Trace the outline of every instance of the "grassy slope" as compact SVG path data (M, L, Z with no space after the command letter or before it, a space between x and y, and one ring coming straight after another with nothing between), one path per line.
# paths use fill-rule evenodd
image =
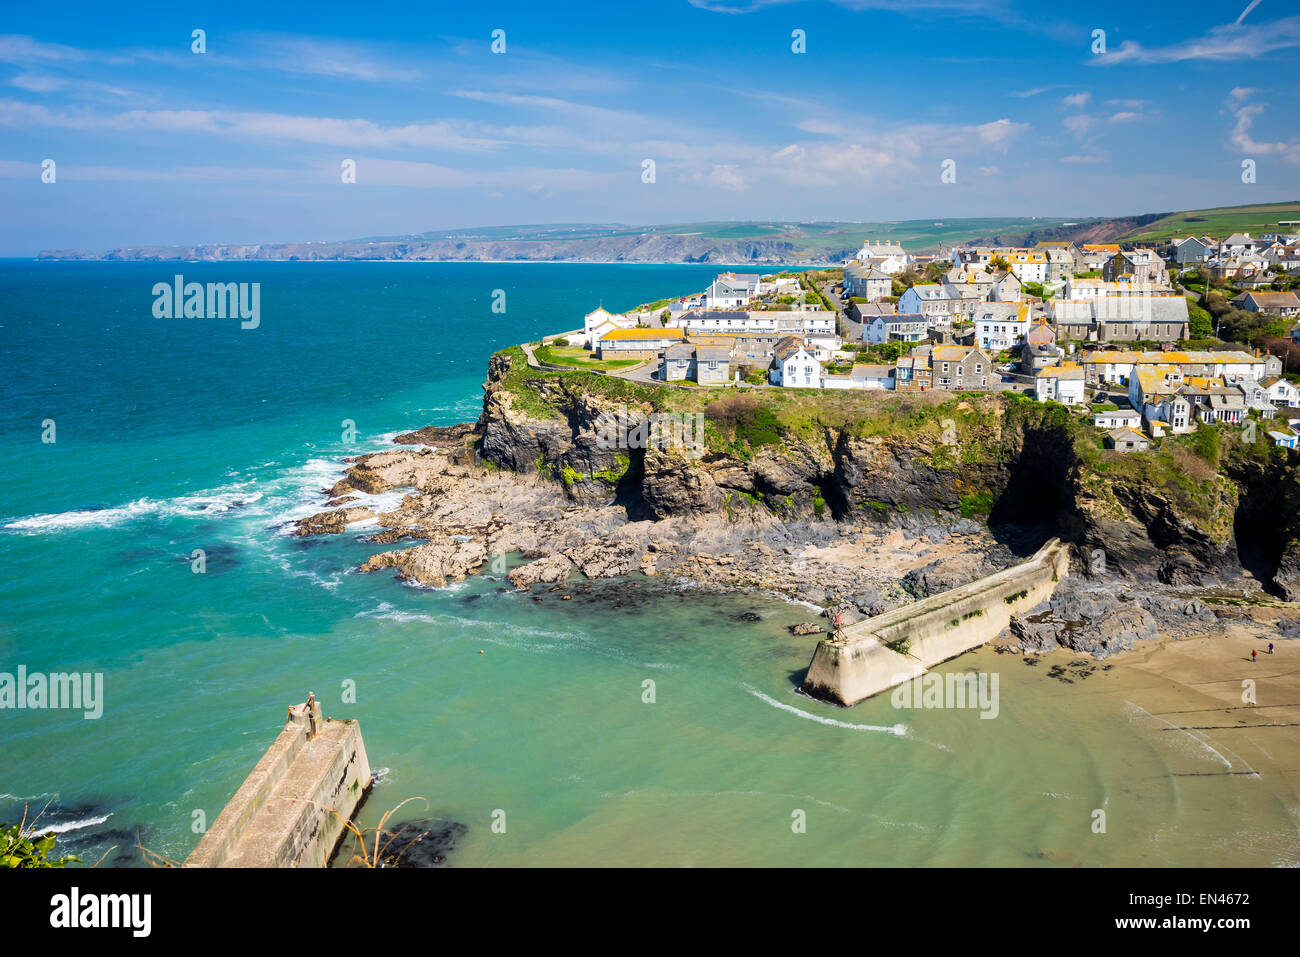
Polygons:
M1167 240L1174 236L1205 233L1224 237L1233 232L1249 232L1253 234L1278 231L1277 222L1281 220L1300 220L1300 201L1195 210L1173 213L1142 228L1133 234L1123 238L1144 241Z

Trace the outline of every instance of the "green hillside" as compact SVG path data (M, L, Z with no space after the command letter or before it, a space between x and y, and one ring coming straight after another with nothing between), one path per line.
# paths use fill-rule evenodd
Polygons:
M1173 213L1145 226L1132 234L1121 237L1126 240L1151 241L1168 240L1175 236L1206 233L1219 237L1238 232L1260 233L1278 231L1278 222L1285 220L1300 220L1300 200L1278 203L1214 208Z

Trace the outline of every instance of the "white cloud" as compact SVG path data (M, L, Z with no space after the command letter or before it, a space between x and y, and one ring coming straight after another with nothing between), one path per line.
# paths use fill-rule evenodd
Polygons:
M1142 113L1130 111L1122 111L1114 114L1109 117L1109 122L1116 123L1132 122L1140 120L1144 118Z
M1059 162L1071 164L1092 164L1106 162L1109 158L1109 153L1105 151L1092 154L1080 155L1069 155L1061 158Z
M1068 95L1061 101L1067 106L1075 108L1081 108L1088 103L1091 98L1091 92L1084 91Z
M1096 124L1097 120L1094 116L1087 114L1077 114L1066 117L1062 122L1066 129L1076 136L1080 138L1084 137L1091 128Z
M464 125L444 121L396 126L384 126L365 119L349 119L252 112L197 110L134 110L111 114L96 114L86 110L64 112L11 100L0 100L0 124L12 126L44 126L77 129L142 130L179 133L198 133L245 136L261 139L282 139L339 146L391 149L408 147L471 151L491 150L502 145L501 140L475 134L473 129Z
M1251 132L1256 117L1264 111L1265 104L1243 104L1232 110L1236 122L1229 136L1229 142L1232 147L1244 154L1263 155L1277 155L1289 162L1300 162L1300 141L1290 142L1269 142L1256 140L1252 137Z
M1203 36L1160 48L1147 48L1134 41L1126 41L1116 50L1088 58L1091 65L1110 65L1127 62L1170 63L1191 60L1249 60L1280 50L1300 46L1300 16L1291 16L1273 22L1247 25L1237 23L1215 27Z

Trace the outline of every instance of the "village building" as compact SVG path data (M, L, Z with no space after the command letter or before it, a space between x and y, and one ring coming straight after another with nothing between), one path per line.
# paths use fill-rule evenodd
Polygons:
M1120 252L1118 244L1082 244L1074 247L1073 252L1073 267L1071 271L1076 274L1083 273L1099 272L1106 261L1114 255Z
M1035 398L1039 401L1055 401L1068 406L1076 405L1083 402L1085 397L1084 370L1075 362L1063 362L1041 369L1035 374L1034 385Z
M888 242L882 243L865 242L855 258L858 262L871 266L890 276L906 271L909 261L908 255L901 245Z
M859 363L854 365L848 374L835 374L823 373L821 380L821 388L828 389L885 390L894 388L894 367L889 365Z
M728 272L719 275L705 292L705 308L710 309L743 309L756 295L761 276L757 274L737 274Z
M897 314L895 315L880 315L863 324L863 341L872 344L881 344L892 341L909 342L918 342L927 339L928 325L926 318L919 314Z
M994 277L989 291L986 297L989 301L1007 303L1020 302L1025 296L1021 279L1013 272L1007 272Z
M1181 265L1192 265L1208 262L1216 253L1216 244L1209 236L1197 237L1191 236L1182 238L1175 238L1171 243L1171 259Z
M930 362L930 354L933 347L925 345L916 347L907 355L899 357L895 364L895 391L925 392L934 388Z
M1029 374L1035 374L1040 370L1060 363L1064 357L1063 351L1052 342L1039 343L1027 342L1022 345L1020 355L1020 366L1022 371Z
M694 342L679 342L669 345L664 351L664 360L657 374L663 381L676 381L693 380L703 385L722 385L730 382L731 349L724 345L699 344Z
M1146 436L1130 427L1121 427L1107 432L1105 442L1107 448L1122 452L1143 451L1149 451L1150 443Z
M924 315L930 324L945 327L957 322L970 321L983 298L974 290L966 290L960 285L945 283L926 283L913 285L900 296L897 308L900 313L918 313Z
M1235 297L1231 300L1237 307L1251 312L1285 318L1300 316L1300 299L1294 291L1282 292L1249 291Z
M975 342L980 348L993 352L1008 350L1018 347L1034 321L1043 315L1043 307L1036 303L996 302L979 304L975 314Z
M1131 409L1116 409L1118 410L1098 411L1093 413L1093 423L1096 427L1108 430L1124 428L1141 428L1142 416L1138 411Z
M1270 402L1275 406L1300 407L1300 388L1284 378L1275 375L1262 378L1259 384L1264 390Z
M1112 282L1125 281L1132 283L1145 283L1164 287L1167 283L1167 273L1164 261L1153 249L1136 249L1126 252L1118 252L1105 261L1101 270L1103 280Z
M851 262L845 265L843 283L845 292L852 297L864 298L873 301L892 295L892 277L877 267L859 262Z
M613 329L600 338L597 343L598 359L654 359L671 345L684 340L685 336L681 329L646 329L632 328L630 329Z
M978 348L955 345L939 345L930 347L929 356L934 387L941 390L986 389L992 369L992 363L988 355Z
M635 318L609 312L599 307L585 316L581 341L574 344L594 348L599 339L607 333L615 329L635 327L636 322Z
M1126 294L1119 296L1091 296L1079 299L1064 298L1052 301L1049 306L1058 339L1064 341L1117 342L1144 340L1172 342L1188 337L1190 322L1186 297L1176 294L1132 295ZM1084 291L1076 286L1074 291Z
M775 348L769 378L770 382L774 385L785 387L819 388L821 384L821 367L815 355L805 347L800 339L790 336L782 339Z
M879 316L887 316L894 315L896 311L894 304L890 302L866 303L855 303L850 304L847 310L849 317L860 323L864 324Z

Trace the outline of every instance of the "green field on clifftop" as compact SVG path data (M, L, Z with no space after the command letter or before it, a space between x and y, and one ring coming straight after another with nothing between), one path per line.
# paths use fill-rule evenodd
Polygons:
M1175 236L1206 233L1216 237L1225 237L1234 232L1248 232L1253 235L1269 232L1295 232L1295 227L1278 227L1278 221L1300 221L1300 201L1204 209L1173 213L1143 227L1132 235L1121 237L1126 240L1147 241L1166 241Z

